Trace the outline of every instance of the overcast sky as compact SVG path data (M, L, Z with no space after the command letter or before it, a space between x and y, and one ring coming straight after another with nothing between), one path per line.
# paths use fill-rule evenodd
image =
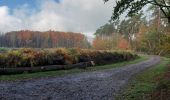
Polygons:
M52 30L63 31L80 32L85 34L89 36L93 36L93 34L96 30L98 28L102 25L106 23L110 18L112 13L114 2L114 0L109 1L108 3L104 4L103 0L1 0L0 3L0 31L3 32L21 30L27 29L30 30L43 31Z

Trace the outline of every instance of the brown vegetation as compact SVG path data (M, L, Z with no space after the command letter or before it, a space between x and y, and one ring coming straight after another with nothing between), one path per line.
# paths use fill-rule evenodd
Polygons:
M21 30L23 31L14 31L5 33L0 35L0 46L3 47L12 47L16 48L21 47L25 47L42 48L46 48L63 47L67 47L67 48L71 47L84 48L88 48L89 44L86 38L83 34L79 33L66 32L52 31L41 32L37 31Z
M23 49L10 50L5 53L1 53L0 56L0 67L3 68L9 68L14 67L12 68L19 67L31 67L49 65L69 65L78 63L83 62L87 62L94 61L94 64L99 65L107 64L112 63L120 62L122 61L126 61L134 59L138 56L129 52L120 52L102 51L89 50L75 49L67 49L63 48L53 49L39 49L21 48Z

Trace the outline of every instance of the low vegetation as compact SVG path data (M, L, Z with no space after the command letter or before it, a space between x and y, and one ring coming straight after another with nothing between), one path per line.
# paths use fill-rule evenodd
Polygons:
M138 57L136 54L133 54L129 52L120 52L102 51L87 50L75 49L67 49L63 48L53 49L39 49L21 48L23 49L9 50L8 52L0 54L0 66L1 68L5 68L28 67L32 67L50 65L69 65L78 63L85 62L93 61L95 65L102 65L106 64L115 63L119 62L132 60Z
M18 80L29 79L33 79L45 77L52 77L65 75L70 74L79 73L93 71L108 69L119 67L120 67L131 64L137 63L148 59L148 56L145 56L141 55L140 57L134 60L130 61L119 62L117 63L112 64L104 65L93 67L89 67L85 69L81 69L75 68L77 69L64 70L48 71L44 72L30 73L17 74L13 75L1 75L0 77L0 81L11 81Z
M8 51L8 49L3 47L0 47L0 53L3 53Z
M135 80L131 81L127 89L125 89L123 93L119 96L118 95L118 100L170 100L168 99L167 99L169 94L168 93L169 90L167 89L170 89L170 83L168 75L169 75L169 69L168 65L170 64L169 58L162 58L162 61L157 65L143 72L137 76L136 76ZM165 91L162 91L163 90Z

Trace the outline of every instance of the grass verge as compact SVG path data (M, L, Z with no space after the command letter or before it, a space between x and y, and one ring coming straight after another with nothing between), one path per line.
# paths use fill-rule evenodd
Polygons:
M162 61L160 63L153 67L147 70L136 76L134 80L130 82L128 86L127 85L127 89L124 89L124 90L121 95L116 98L119 100L148 100L148 95L150 95L158 86L157 82L154 80L158 77L164 76L163 75L166 71L167 73L168 67L166 66L170 64L170 59L168 58L162 58Z
M146 56L143 55L141 56L137 59L132 61L127 61L118 63L112 64L101 66L89 67L85 69L74 69L66 70L50 71L45 72L29 73L20 74L12 75L1 75L0 77L0 81L13 81L17 80L30 79L39 78L46 77L59 76L69 74L84 72L91 71L101 70L114 68L123 66L125 65L137 63L148 59L150 57Z

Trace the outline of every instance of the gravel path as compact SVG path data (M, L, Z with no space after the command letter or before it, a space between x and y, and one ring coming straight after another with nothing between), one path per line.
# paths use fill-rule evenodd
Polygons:
M121 88L126 85L131 78L138 73L151 66L159 62L160 58L156 56L149 58L149 60L145 61L135 64L128 65L120 68L115 68L107 70L90 72L79 73L79 74L68 75L52 78L47 78L32 80L23 81L15 82L1 82L0 85L0 100L114 100L116 95L117 94L118 94Z

